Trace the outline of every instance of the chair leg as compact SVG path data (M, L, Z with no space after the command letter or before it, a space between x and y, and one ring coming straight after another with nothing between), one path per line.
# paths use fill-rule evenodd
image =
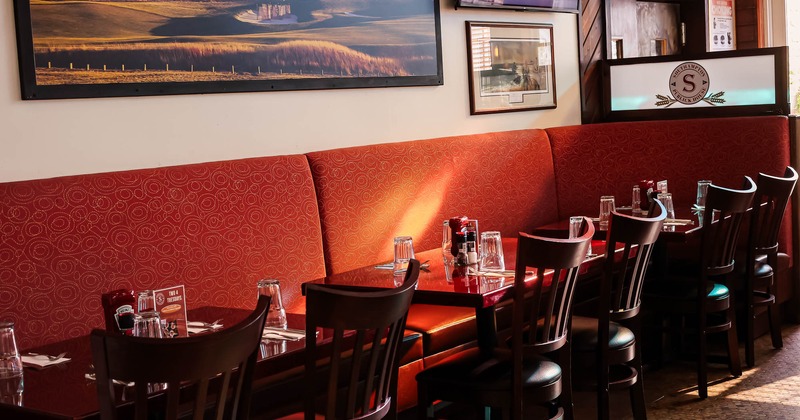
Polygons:
M755 364L754 344L755 338L755 309L752 303L752 297L748 296L748 301L750 301L747 306L746 316L747 318L747 329L745 343L745 358L747 367L752 368Z
M571 342L567 340L567 344L559 350L558 359L558 363L562 370L562 375L561 379L562 385L562 391L558 400L563 410L565 420L574 420L574 410L573 395L571 361L572 361L571 348Z
M429 418L428 411L432 410L431 403L428 399L428 395L427 391L426 384L422 382L417 382L418 401L417 408L417 418L420 420L425 420Z
M698 338L697 347L698 351L697 370L698 394L700 399L706 399L708 395L707 372L707 360L706 314L702 311L698 315Z
M631 366L637 371L637 381L630 389L630 395L632 411L635 420L646 420L646 406L643 386L644 382L641 349L641 344L638 340L641 335L641 328L640 319L637 317L633 326L637 340L635 349L634 358L631 362Z
M609 388L608 383L609 381L608 366L601 366L603 367L598 367L599 371L597 387L596 394L597 392L597 416L598 420L609 420L610 403L609 402Z
M738 348L737 329L734 302L731 300L729 307L726 311L726 315L731 323L731 328L727 331L728 345L729 367L731 373L734 377L738 377L742 375L742 371Z
M779 349L783 347L783 344L781 332L781 325L780 312L776 302L768 306L768 311L770 327L770 330L772 338L772 344L775 349Z

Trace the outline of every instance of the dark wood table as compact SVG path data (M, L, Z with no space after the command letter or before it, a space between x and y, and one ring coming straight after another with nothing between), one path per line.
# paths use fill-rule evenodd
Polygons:
M24 389L21 407L0 404L0 419L16 419L21 418L38 419L94 419L99 418L95 381L86 378L85 375L91 371L92 362L89 335L30 349L22 349L21 354L31 352L54 355L65 351L70 362L41 369L24 368ZM293 341L269 342L262 346L254 377L256 382L278 372L286 371L303 365L305 340ZM251 310L215 307L204 307L187 311L190 320L209 322L220 318L225 326L232 326L246 317ZM289 328L305 328L305 315L287 314ZM324 333L317 337L318 342L324 342ZM120 399L119 405L126 405L125 399Z
M485 350L493 349L497 343L497 332L495 310L497 304L513 297L514 275L501 278L472 275L448 281L442 257L442 250L437 249L416 253L416 259L430 264L426 270L422 270L419 277L418 287L412 300L416 303L474 308L476 313L477 334L479 347ZM361 289L382 289L394 287L403 280L401 275L395 276L392 270L377 269L372 265L309 282L356 290ZM581 267L579 280L598 275L602 267L603 255L597 255L585 260ZM515 267L517 238L503 238L503 246L506 269L512 271ZM605 248L605 240L593 240L592 245L594 252L602 252ZM532 286L537 279L530 274L525 281ZM556 226L549 230L559 230Z

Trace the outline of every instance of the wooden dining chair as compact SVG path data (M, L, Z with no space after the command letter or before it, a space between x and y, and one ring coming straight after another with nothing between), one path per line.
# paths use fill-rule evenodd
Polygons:
M270 297L261 296L254 311L243 321L229 328L214 333L183 338L161 339L115 335L99 329L93 330L90 337L101 419L118 419L117 403L121 400L116 391L124 392L124 388L113 381L133 382L135 418L141 420L155 417L170 419L185 418L192 413L194 419L214 418L219 419L247 419L249 415L251 383ZM166 406L160 401L149 404L148 386L166 383Z
M550 419L562 418L566 412L570 418L572 409L569 369L568 327L574 289L580 266L586 256L595 229L587 219L581 237L574 239L554 239L519 233L513 295L512 320L512 333L510 345L503 343L490 352L474 348L457 353L426 369L417 375L418 391L418 413L420 418L427 418L429 408L437 399L467 404L482 412L488 407L501 409L505 418L521 419L527 404L546 405ZM544 356L555 352L562 367ZM559 408L556 402L562 394L562 388L567 396ZM534 279L526 273L533 269Z
M606 247L605 258L597 303L597 318L572 316L572 349L575 365L589 372L594 365L593 384L587 377L583 384L589 383L595 387L597 394L597 407L598 419L609 419L609 390L629 388L632 410L635 419L646 419L646 411L643 388L641 349L641 324L640 319L641 297L645 276L653 249L666 216L666 208L657 198L653 203L659 211L656 216L648 218L633 217L612 212L607 233ZM615 251L620 244L623 248L622 258L614 258ZM576 375L574 382L580 387L580 375Z
M778 237L780 229L789 200L797 182L798 174L792 167L787 167L782 178L759 173L757 180L758 185L753 202L753 209L750 220L746 253L742 269L737 270L742 277L741 287L747 322L745 345L745 360L748 367L755 366L755 319L760 308L766 308L773 347L778 349L783 346L780 328L780 314L776 304L774 285L778 256Z
M697 335L697 377L699 398L704 399L708 397L707 363L708 355L707 334L727 332L727 359L731 374L737 378L742 373L738 349L735 312L732 294L728 286L729 276L734 270L734 258L739 231L743 217L750 206L757 187L750 177L745 176L742 190L736 190L710 185L706 201L700 243L700 257L688 272L668 273L666 281L651 282L645 289L645 305L663 314L675 314L682 317L694 319L694 330L689 332L689 327L677 330L682 334L693 333ZM719 314L723 319L719 322L711 323L708 316L713 314Z
M314 337L318 328L327 329L324 336L332 338L332 347L317 346L316 340L306 340L305 367L306 393L304 408L305 419L323 418L328 419L380 419L388 416L395 417L397 408L396 399L399 350L403 338L407 314L418 279L420 267L419 261L412 259L409 263L402 286L393 289L374 291L353 291L337 289L321 284L307 284L306 289L306 337Z

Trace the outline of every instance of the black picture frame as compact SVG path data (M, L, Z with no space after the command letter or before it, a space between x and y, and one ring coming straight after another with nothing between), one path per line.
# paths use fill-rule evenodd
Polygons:
M553 24L526 23L483 22L466 21L470 110L471 115L550 109L557 107L554 37Z
M580 0L455 0L456 8L504 9L516 11L547 12L579 13L580 4Z
M37 7L91 7L95 14L104 7L117 7L121 16L112 16L111 9L107 9L108 20L125 19L123 28L139 10L160 2L85 2L43 3L36 0L14 0L20 81L23 99L49 99L245 92L443 85L442 45L439 0L418 0L393 3L399 8L393 11L385 0L373 0L365 14L339 12L324 23L302 21L311 15L308 4L323 4L319 1L306 3L291 0L253 1L254 10L238 7L236 15L214 14L194 16L195 21L171 17L140 36L135 47L119 44L112 49L101 37L93 38L87 32L87 40L96 43L102 54L65 43L47 50L43 47L46 36L37 36L34 31L37 22L51 34L53 23L64 23L64 31L73 33L81 26L50 11L32 16L32 3ZM273 60L280 61L290 54L291 48L307 48L309 56L321 50L331 56L324 66L312 60L305 60L296 52L286 70L268 64L262 73L262 66L248 65L198 66L186 64L186 59L170 68L169 62L153 62L147 75L147 60L159 56L159 49L173 45L183 47L182 58L193 52L185 40L192 39L192 47L206 40L210 48L220 45L220 41L230 37L231 53L213 53L221 57L242 54L233 47L262 35L264 39L243 61L254 61L261 48L280 44L281 40L300 43L282 47L284 55ZM277 19L292 18L298 22L270 27L268 32L262 31L264 15ZM191 36L191 31L205 25L213 32L233 32L233 34ZM144 65L119 63L101 64L108 57L127 57L126 52L134 64L145 60ZM310 30L330 34L330 39L299 38ZM375 39L390 38L410 41L399 46L375 43ZM277 6L294 4L303 10L297 13L278 14L290 9L270 9ZM48 57L68 58L69 67L64 60L56 67ZM337 43L352 36L356 48ZM178 2L175 7L198 7L200 3ZM128 81L134 71L145 77L132 81ZM382 32L381 23L392 23L391 28ZM293 40L292 25L298 29ZM387 52L396 54L392 56L378 55ZM304 68L322 69L318 73ZM155 76L156 70L165 74ZM265 11L261 5L271 7Z

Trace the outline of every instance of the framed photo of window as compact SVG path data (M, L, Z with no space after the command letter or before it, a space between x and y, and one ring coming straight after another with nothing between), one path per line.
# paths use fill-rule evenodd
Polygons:
M470 111L472 115L480 114L557 108L553 39L553 26L548 24L499 23L496 22L466 22L470 100Z

